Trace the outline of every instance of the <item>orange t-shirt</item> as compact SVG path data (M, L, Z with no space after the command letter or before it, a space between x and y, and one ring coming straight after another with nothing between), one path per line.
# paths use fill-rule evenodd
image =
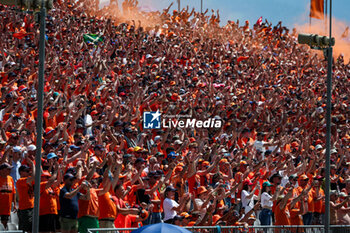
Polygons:
M297 202L292 210L290 205L288 205L288 207L290 211L290 221L291 225L303 225L302 216L301 218L300 211L300 202L298 202L298 204Z
M100 210L99 213L99 219L115 219L117 214L116 204L113 202L111 194L108 192L103 195L99 196L98 197L98 202Z
M64 186L64 184L60 184L59 186L54 189L54 191L56 195L57 208L58 212L61 208L59 198L60 191Z
M19 210L31 209L34 208L34 186L33 188L34 183L33 181L31 185L27 183L28 177L26 177L18 179L16 185L16 186L18 193L19 201L18 199Z
M56 194L51 187L50 187L46 189L47 181L43 182L41 182L40 187L40 214L38 215L57 214L58 214L57 207L57 201Z
M312 192L311 191L307 194L308 198L308 212L314 212L314 204ZM298 195L300 195L304 189L305 188L303 188L299 186L297 189L298 189Z
M281 210L280 207L281 202L279 202L276 206L274 213L275 215L275 225L290 225L290 220L289 211L287 207L287 204L285 208Z
M317 201L316 202L317 195L316 197L316 192L315 188L312 188L311 192L313 197L314 203L314 212L319 213L323 213L324 208L323 207L325 204L322 199ZM324 196L325 195L323 190L321 187L319 190L319 194L320 196Z
M140 222L136 222L137 215L127 215L125 219L125 228L138 228L142 227L142 223Z
M92 188L90 190L90 200L83 200L79 199L78 202L79 205L78 218L85 216L93 216L98 217L99 215L99 209L98 198L97 194L96 189Z
M125 228L126 216L127 215L117 214L117 216L114 222L115 227L118 228ZM126 208L125 202L120 198L117 198L116 196L115 200L115 204L120 208Z
M200 183L200 176L198 175L193 175L193 176L188 178L187 181L188 181L188 185L189 193L193 193L191 194L195 193L197 188Z
M129 192L124 199L125 199L125 200L130 206L134 206L135 205L137 200L136 195L137 190L138 186L136 185L132 185L130 190Z
M46 127L50 127L55 128L57 125L56 116L55 116L51 118L49 118L49 113L47 112L44 113L44 118L46 126Z
M15 189L14 182L11 176L7 176L6 178L0 177L0 207L1 205L0 211L0 215L10 215L11 209L11 207L13 200L15 192Z
M151 200L161 200L161 196L160 195L159 190L157 190L152 194L150 194L151 198ZM158 205L154 204L153 213L159 213L163 212L162 204L161 203Z

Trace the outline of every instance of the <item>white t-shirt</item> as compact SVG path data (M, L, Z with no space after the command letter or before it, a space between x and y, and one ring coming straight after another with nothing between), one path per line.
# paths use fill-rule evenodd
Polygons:
M271 201L272 197L271 195L266 192L265 192L261 194L261 206L263 207L267 207L272 208L273 206L273 202Z
M265 147L264 146L265 142L256 140L254 143L254 146L256 150L260 150L263 154L265 151Z
M166 221L170 219L172 219L176 216L177 212L172 208L177 207L180 205L175 201L171 199L167 198L166 198L163 203L164 215L164 221Z
M250 210L254 208L254 199L258 198L257 197L256 195L252 195L254 196L250 199L246 198L251 194L247 191L245 190L243 190L241 194L242 207L246 208L245 209L245 213L249 212Z
M85 125L89 125L93 123L93 121L91 115L87 114L86 115L84 119L84 121ZM91 135L89 136L93 136L92 128L91 126L87 128L86 134Z
M204 203L201 199L197 198L195 200L196 204L200 209L199 208L200 214L201 215L199 216L204 217L207 211L208 206L202 206Z
M0 121L3 121L3 117L5 114L5 109L1 109L3 110L0 110Z

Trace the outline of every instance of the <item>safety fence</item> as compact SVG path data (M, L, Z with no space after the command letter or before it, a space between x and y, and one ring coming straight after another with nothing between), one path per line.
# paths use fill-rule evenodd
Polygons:
M246 228L239 226L203 226L183 227L185 228L193 233L324 233L325 231L323 225L313 225L307 226L301 225L299 226L250 226ZM97 229L88 229L89 233L129 233L138 228L122 228L116 229L110 228L106 228L102 229L101 228ZM330 233L350 233L350 226L330 226Z

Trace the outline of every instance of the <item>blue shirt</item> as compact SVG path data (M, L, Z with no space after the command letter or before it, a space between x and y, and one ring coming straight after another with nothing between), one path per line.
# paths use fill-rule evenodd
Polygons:
M20 177L19 170L18 170L21 165L21 162L20 161L14 162L13 160L12 164L13 168L11 170L10 175L13 179L15 184L15 189L16 187L16 183L19 178L20 180Z
M70 188L68 189L65 185L60 191L59 198L61 210L60 208L60 216L66 218L73 219L77 219L78 209L78 202L79 198L81 195L82 194L78 192L77 195L76 195L70 199L64 197L66 193L69 193L75 189Z

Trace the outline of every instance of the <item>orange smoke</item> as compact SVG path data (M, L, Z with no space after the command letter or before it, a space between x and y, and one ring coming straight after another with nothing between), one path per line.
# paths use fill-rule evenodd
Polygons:
M343 22L334 18L332 20L332 35L335 39L335 45L333 51L334 55L333 55L336 59L339 55L343 55L344 59L344 62L347 63L350 61L350 35L347 36L347 38L342 38L342 36L347 26L346 23ZM299 33L304 33L317 34L325 36L329 36L329 28L326 29L325 25L325 21L319 20L312 20L312 22L311 27L309 24L299 25L295 25L296 28Z
M160 23L159 16L153 12L140 12L138 2L133 0L124 0L119 8L119 4L110 4L106 6L94 13L94 15L101 17L109 18L113 19L115 23L119 24L120 23L124 23L133 24L130 22L134 21L136 27L140 26L145 27L152 27Z

